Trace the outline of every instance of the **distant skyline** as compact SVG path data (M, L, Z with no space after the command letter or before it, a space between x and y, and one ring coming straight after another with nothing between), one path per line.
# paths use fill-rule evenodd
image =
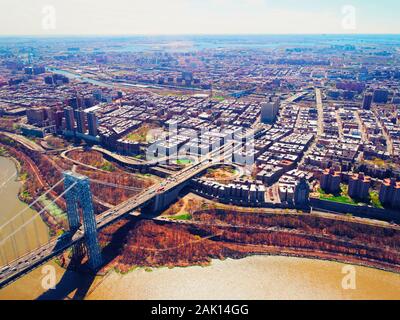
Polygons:
M400 2L396 0L383 0L379 1L363 0L348 1L310 0L161 0L67 0L0 0L0 35L36 35L40 36L63 35L152 35L241 34L400 34L400 21L397 14L400 10Z

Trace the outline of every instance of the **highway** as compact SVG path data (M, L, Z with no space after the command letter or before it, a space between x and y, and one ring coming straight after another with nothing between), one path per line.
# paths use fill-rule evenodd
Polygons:
M33 141L30 140L24 136L7 132L3 131L2 130L1 134L7 137L16 141L24 146L29 149L35 151L42 153L46 152L45 151L42 147Z
M242 145L233 146L233 143L229 143L211 152L196 164L186 168L163 181L152 186L141 193L109 210L102 213L96 216L97 229L100 230L107 226L112 224L131 212L136 210L153 200L159 195L166 193L181 184L191 179L205 170L222 162L238 148ZM68 233L57 239L52 240L47 244L16 260L11 262L7 266L3 266L0 270L0 288L1 288L13 282L21 277L64 251L84 238L84 234L83 225L72 235ZM247 134L254 134L252 130Z
M324 132L323 115L323 109L322 96L321 89L317 88L315 90L316 98L316 102L318 113L318 136L322 136Z
M164 181L154 185L124 202L96 216L97 230L101 230L105 227L114 223L126 215L142 207L153 200L158 196L167 193L176 187L198 175L209 168L222 163L231 158L233 153L242 148L242 143L229 142L204 156L197 162L172 175ZM0 270L0 288L4 287L54 257L83 239L85 235L83 225L73 234L68 233L57 239L52 240L47 244L20 258L11 262ZM245 138L252 138L257 129L250 129L245 133ZM290 98L296 100L297 96Z
M234 154L234 152L242 148L242 143L236 144L229 142L204 156L197 162L172 175L164 181L154 185L124 202L96 216L97 228L99 230L114 223L126 215L137 210L153 200L158 196L167 193L176 187L198 175L209 168L218 164L222 163ZM54 257L61 253L84 238L84 230L82 226L73 234L68 233L60 238L52 240L49 243L18 259L9 263L7 266L3 266L0 270L0 288L7 285ZM287 99L284 103L291 103L305 94L303 91ZM251 129L246 132L245 137L252 138L257 128L255 125L255 129ZM98 151L104 151L99 148Z

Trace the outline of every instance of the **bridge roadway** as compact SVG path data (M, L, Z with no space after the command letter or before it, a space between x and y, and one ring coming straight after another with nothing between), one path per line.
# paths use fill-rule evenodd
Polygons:
M207 169L220 163L225 159L227 155L232 154L236 147L232 143L228 143L207 155L197 163L185 169L170 177L163 182L156 184L139 194L116 206L111 209L96 216L97 228L99 230L114 223L126 215L138 209L153 200L158 196L165 194L181 184L184 183ZM1 267L0 272L0 289L5 286L13 282L61 253L78 242L82 241L85 235L82 225L74 234L67 233L65 236L55 239L33 251L6 265Z
M234 146L233 143L228 143L223 146L211 152L198 162L169 177L165 181L152 186L141 193L107 211L96 216L97 228L99 230L117 221L127 214L138 209L158 196L167 193L179 185L191 179L205 170L226 160L226 156L232 155L237 148L241 148L241 145ZM83 240L84 236L84 231L82 226L73 234L67 233L67 236L55 239L35 250L0 268L0 289L5 286L15 281L32 270L38 267L61 253L75 244ZM291 103L303 96L308 92L304 91L290 97L283 102L285 105ZM259 126L255 126L256 129L250 129L246 135L248 137L253 135Z
M228 143L223 146L211 152L198 162L169 177L165 181L152 186L141 193L109 210L102 213L96 216L97 228L99 230L117 221L127 214L138 209L153 200L158 195L162 195L211 167L226 160L226 156L232 155L237 148L241 148L240 143L236 146L232 143ZM72 235L68 233L69 237L54 239L45 245L6 265L1 267L0 272L0 289L5 286L15 281L27 273L43 264L61 253L75 244L83 240L84 236L84 231L82 226ZM305 95L306 91L287 98L283 103L290 103ZM248 137L254 134L257 129L250 129L246 135Z

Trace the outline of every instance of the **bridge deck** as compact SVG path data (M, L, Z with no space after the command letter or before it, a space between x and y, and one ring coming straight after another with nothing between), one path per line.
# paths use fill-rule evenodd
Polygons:
M215 161L210 162L210 158L208 158L178 173L164 182L154 185L140 194L133 197L109 210L102 213L96 216L97 225L97 229L100 230L109 225L114 223L126 215L138 209L151 201L159 195L166 193L204 171L210 167L216 165ZM62 240L56 239L24 256L12 262L8 265L0 269L0 288L4 287L54 257L83 239L84 235L83 226L69 239Z
M211 167L221 163L233 154L236 148L242 146L228 143L209 153L200 161L171 176L164 182L158 183L147 189L141 193L114 207L96 216L97 230L100 230L109 225L113 224L124 216L142 207L160 195L165 194ZM45 262L49 260L83 239L85 235L82 226L69 238L56 239L26 255L8 264L0 269L0 288L4 287ZM249 130L245 136L254 135L254 130Z

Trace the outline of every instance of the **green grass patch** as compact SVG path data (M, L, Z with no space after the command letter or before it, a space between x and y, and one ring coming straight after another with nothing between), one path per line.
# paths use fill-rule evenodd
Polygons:
M66 217L66 213L53 202L50 200L45 196L43 198L43 195L40 199L40 203L45 207L46 207L46 211L47 211L54 217L64 218Z
M320 199L335 202L341 203L345 204L356 205L358 204L353 201L353 200L345 196L321 196Z
M133 142L145 142L146 140L146 136L147 135L143 134L132 133L127 136L127 139Z
M321 188L318 190L320 195L320 199L323 200L329 201L346 204L353 205L358 205L358 203L347 195L347 186L342 185L340 194L336 195L330 194L325 193Z
M188 165L192 163L193 162L189 159L179 159L175 162L179 165Z
M59 237L63 235L64 233L65 235L65 231L60 229L60 230L57 231L56 236Z
M370 205L376 208L384 209L382 208L384 208L380 202L378 192L374 191L370 192L370 199L364 201L360 201L356 199L352 199L348 194L348 186L346 185L341 185L341 190L340 194L336 195L330 194L325 193L320 187L318 190L320 199L323 200L335 202L345 204L357 206L362 205L366 206Z
M115 171L115 167L110 163L108 162L104 162L104 163L101 167L102 170L110 172L114 172Z
M173 220L190 220L192 219L192 215L188 213L185 213L180 215L174 216L170 216L169 218Z
M7 152L5 148L1 147L0 148L0 156L5 156Z
M221 96L213 96L212 99L215 100L220 101L224 101L225 99L225 97Z
M25 202L28 201L32 200L30 199L32 198L30 194L27 190L23 189L20 194L21 199Z
M19 176L19 179L23 182L24 182L28 179L28 175L25 171L23 174L22 172Z
M376 208L382 209L384 208L382 204L379 199L379 193L375 191L371 191L370 194L371 204Z

